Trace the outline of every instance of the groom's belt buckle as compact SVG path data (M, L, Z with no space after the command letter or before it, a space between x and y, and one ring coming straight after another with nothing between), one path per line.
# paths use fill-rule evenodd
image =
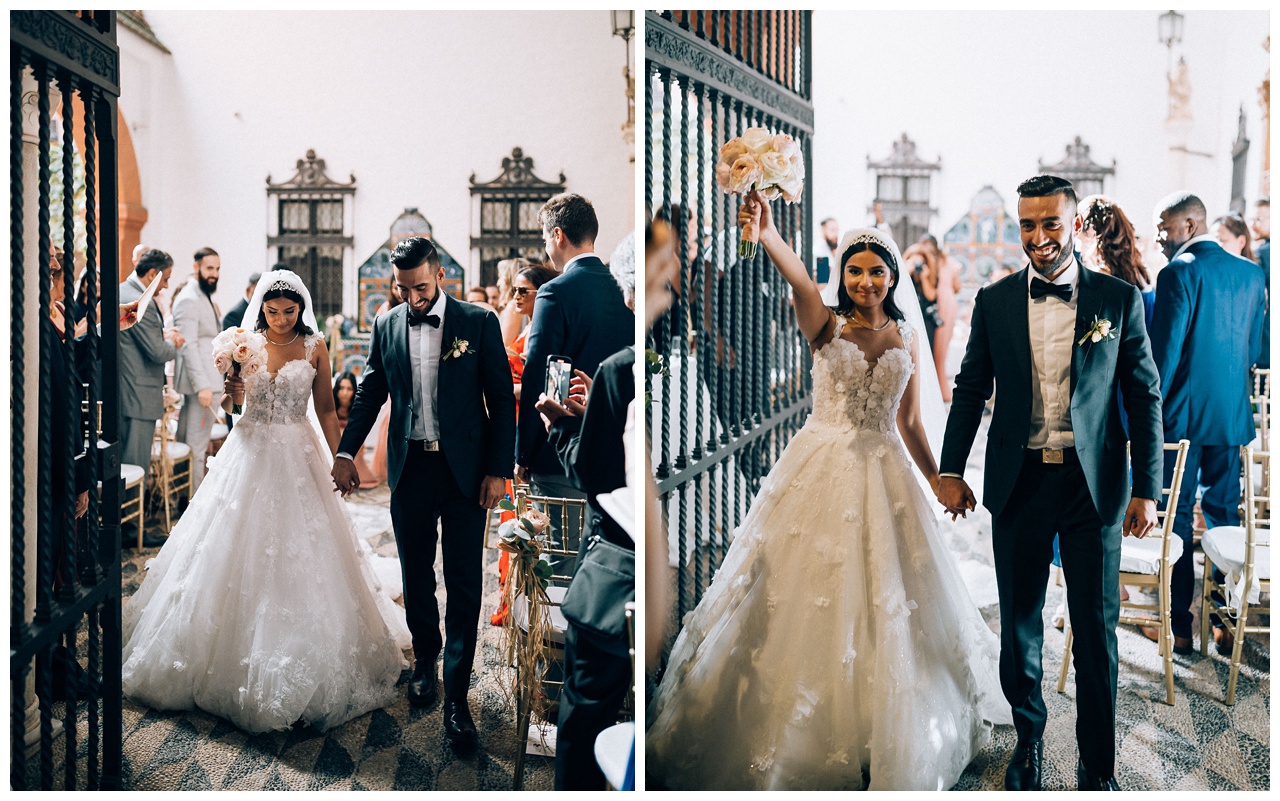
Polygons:
M1064 450L1054 450L1045 448L1041 450L1041 461L1045 464L1063 464Z
M411 440L412 444L416 448L420 447L423 451L430 452L435 452L440 450L439 440Z

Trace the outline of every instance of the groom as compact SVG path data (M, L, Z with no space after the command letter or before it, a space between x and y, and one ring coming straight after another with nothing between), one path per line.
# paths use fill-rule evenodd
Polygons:
M1047 710L1041 696L1044 599L1054 536L1058 535L1074 637L1080 789L1115 790L1115 711L1117 680L1118 569L1122 534L1143 537L1155 527L1162 472L1161 399L1138 290L1121 280L1085 269L1075 253L1074 236L1082 228L1071 183L1064 179L1042 174L1019 185L1018 213L1023 247L1032 266L980 290L976 296L967 351L958 374L941 457L938 498L954 516L976 507L974 495L962 476L993 383L998 390L986 446L984 504L991 512L1002 631L1000 669L1002 688L1012 707L1018 743L1005 777L1006 790L1039 790ZM1117 388L1122 396L1131 431L1132 492L1126 486L1129 476Z
M407 687L411 705L430 706L437 700L436 663L443 647L444 727L452 746L465 751L477 745L477 734L467 703L481 607L483 538L486 515L501 500L512 471L515 412L512 380L496 316L481 307L451 298L440 289L444 274L436 249L428 238L412 237L399 242L391 256L394 286L406 302L374 322L369 357L331 473L338 490L345 494L359 487L358 473L351 457L365 440L387 396L392 399L388 444L388 481L391 491L390 510L404 581L404 600L416 663ZM445 636L442 644L434 567L438 522L440 526L446 591Z

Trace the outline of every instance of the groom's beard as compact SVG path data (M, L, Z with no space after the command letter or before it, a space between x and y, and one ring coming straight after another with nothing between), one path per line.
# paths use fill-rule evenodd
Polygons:
M1074 236L1071 235L1061 249L1054 261L1050 264L1042 266L1032 253L1030 248L1024 247L1024 251L1028 257L1031 266L1039 275L1047 277L1056 273L1067 263L1069 259L1074 258L1075 249L1074 244Z

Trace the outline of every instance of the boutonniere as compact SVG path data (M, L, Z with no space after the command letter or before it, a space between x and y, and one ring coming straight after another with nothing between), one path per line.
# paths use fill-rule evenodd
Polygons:
M442 358L442 361L452 358L458 358L471 352L468 341L460 338L455 338L450 348Z
M1112 323L1106 319L1100 319L1095 315L1094 321L1081 339L1077 343L1078 346L1082 346L1088 341L1095 343L1099 342L1105 339L1111 339L1117 336L1112 330Z

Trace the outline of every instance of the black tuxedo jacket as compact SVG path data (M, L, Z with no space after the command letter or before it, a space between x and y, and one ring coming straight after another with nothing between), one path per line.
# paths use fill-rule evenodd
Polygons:
M483 476L512 477L515 408L512 379L497 318L492 312L449 296L443 323L441 355L448 354L456 340L467 342L467 353L441 360L437 377L437 409L441 449L466 497L478 497ZM408 304L402 304L375 321L371 337L369 356L338 451L355 454L371 429L388 395L391 399L391 417L388 436L388 479L391 490L395 491L404 465L413 420L413 379L408 343Z
M534 405L545 388L546 362L549 355L567 356L575 367L591 377L605 359L635 342L634 313L626 306L620 289L604 263L599 258L587 257L575 263L562 275L543 285L538 292L526 348L526 364L522 382L519 423L515 454L517 463L539 473L562 473L563 469L553 447L548 447L545 427Z
M241 298L222 318L221 325L223 330L239 327L241 325L244 314L247 310L249 302L248 298Z
M1120 421L1117 387L1121 390L1129 423L1133 466L1132 493L1137 497L1159 501L1163 466L1160 386L1144 322L1143 306L1138 288L1116 278L1088 270L1079 263L1078 297L1070 379L1070 412L1076 451L1097 512L1107 525L1115 525L1123 515L1129 496L1129 473L1126 461L1126 437ZM997 516L1009 501L1022 465L1030 430L1032 368L1028 322L1028 277L1026 268L977 292L967 350L957 378L941 456L940 472L962 474L987 400L998 387L986 448L983 504ZM1096 318L1111 321L1115 338L1077 345Z

